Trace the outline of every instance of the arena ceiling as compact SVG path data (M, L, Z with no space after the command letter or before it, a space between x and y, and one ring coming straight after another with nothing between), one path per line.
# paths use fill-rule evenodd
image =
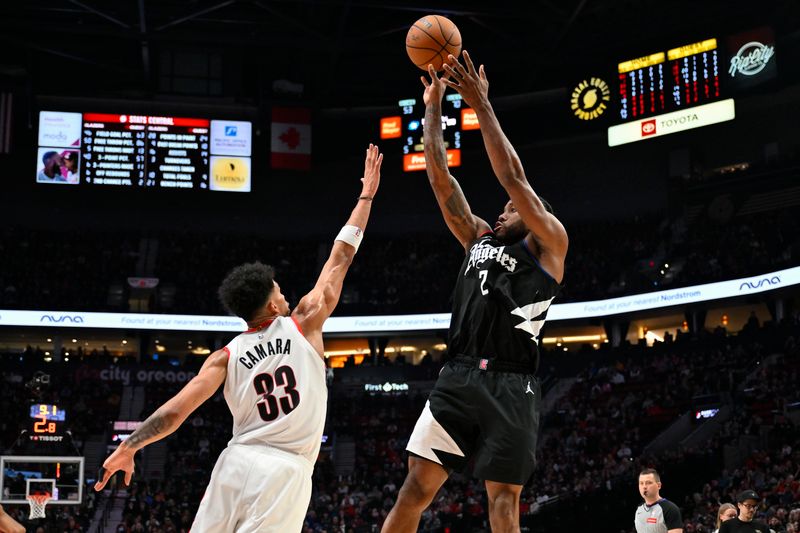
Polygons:
M585 72L647 53L652 46L677 45L769 23L779 32L797 32L800 25L800 3L795 1L707 0L535 0L512 2L329 0L28 0L21 2L3 2L0 13L3 24L0 75L26 78L34 94L83 94L149 97L164 92L165 69L179 70L185 53L209 54L212 71L217 60L222 64L216 75L223 85L220 95L239 101L257 101L276 97L311 100L325 107L370 105L387 86L399 87L401 91L417 91L419 70L410 63L404 49L405 34L413 21L427 13L447 15L459 26L467 49L480 61L485 62L497 93L514 94L563 86Z

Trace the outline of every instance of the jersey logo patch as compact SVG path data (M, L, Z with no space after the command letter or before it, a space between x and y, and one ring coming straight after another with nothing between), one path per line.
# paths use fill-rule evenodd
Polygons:
M657 518L651 517L646 519L647 523L651 523L654 524L658 522Z
M510 272L514 272L517 265L517 259L504 252L505 246L495 247L487 242L478 242L470 250L470 257L463 275L466 275L473 268L478 269L482 263L488 260L496 262L500 264Z
M549 307L554 298L533 303L521 307L518 307L511 312L512 315L519 316L525 320L514 327L520 329L531 334L531 340L538 343L538 335L546 319L534 320L545 312Z

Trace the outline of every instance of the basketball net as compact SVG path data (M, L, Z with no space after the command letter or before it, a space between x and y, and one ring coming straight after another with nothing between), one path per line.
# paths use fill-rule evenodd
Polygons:
M28 495L26 498L30 506L29 519L45 518L45 511L46 505L51 498L49 493L43 493L45 494Z

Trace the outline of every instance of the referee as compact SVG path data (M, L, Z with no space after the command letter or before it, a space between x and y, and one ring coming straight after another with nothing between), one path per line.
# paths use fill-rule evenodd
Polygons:
M659 493L661 486L660 476L655 469L645 469L640 472L639 479L639 491L645 502L637 508L634 522L637 533L683 533L683 526L680 510L675 504L661 497Z

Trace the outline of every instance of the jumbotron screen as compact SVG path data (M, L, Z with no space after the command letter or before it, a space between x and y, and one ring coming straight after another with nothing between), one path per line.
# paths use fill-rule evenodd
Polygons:
M403 142L403 170L407 172L425 170L426 166L425 162L423 137L425 106L415 99L405 99L398 102L402 115L382 118L380 122L380 139L400 138ZM471 108L464 106L460 94L447 94L442 104L442 127L448 167L456 167L461 165L462 132L469 130L479 130L479 125L475 111Z
M122 114L40 111L36 175L36 183L103 188L136 188L189 189L248 193L251 189L252 122L182 117Z

